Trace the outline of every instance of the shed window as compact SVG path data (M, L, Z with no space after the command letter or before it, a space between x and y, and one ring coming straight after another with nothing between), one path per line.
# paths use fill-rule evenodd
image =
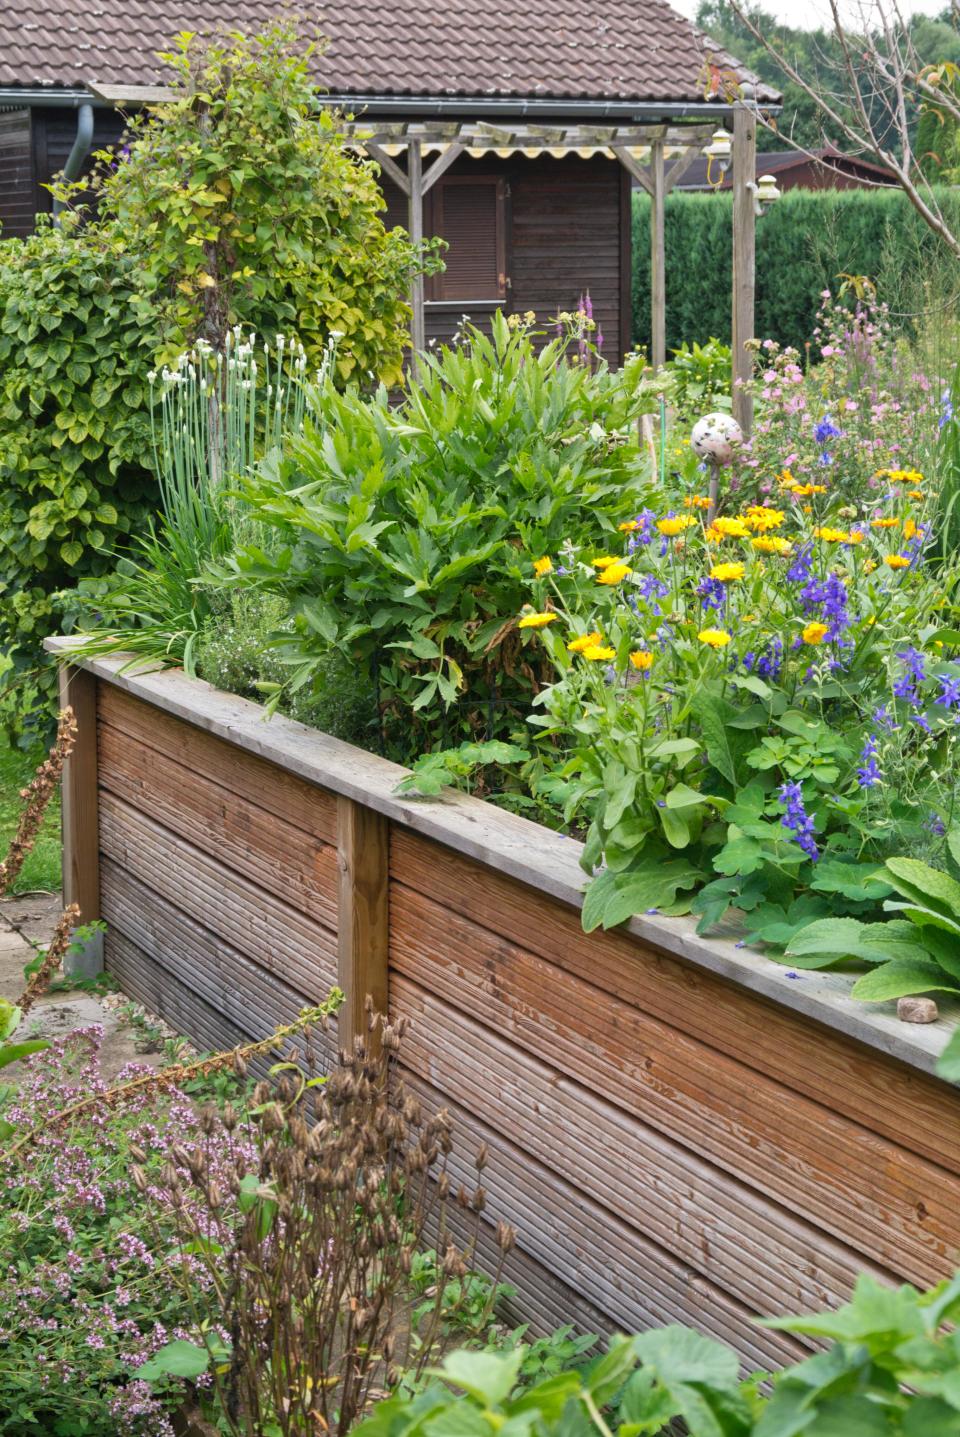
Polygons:
M450 245L444 255L446 271L434 277L430 287L430 298L437 300L494 300L504 298L506 293L505 256L505 210L506 186L503 178L491 177L454 176L441 178L432 191L433 215L428 231L441 236Z

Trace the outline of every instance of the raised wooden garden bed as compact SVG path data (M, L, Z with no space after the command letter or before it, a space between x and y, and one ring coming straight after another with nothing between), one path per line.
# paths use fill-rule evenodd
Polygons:
M693 1323L734 1343L750 1365L802 1356L800 1340L756 1329L752 1316L816 1308L845 1298L859 1269L925 1286L952 1271L960 1244L960 1094L932 1075L948 1026L914 1027L848 998L848 978L790 971L731 942L699 939L691 922L646 915L615 933L583 935L578 912L583 882L577 843L472 798L400 799L393 791L402 769L350 746L173 672L136 675L105 659L63 671L65 692L79 714L82 736L65 785L65 883L87 918L108 921L107 964L123 988L206 1048L262 1037L338 981L347 993L340 1039L360 1026L365 993L412 1019L403 1059L414 1086L454 1114L464 1178L477 1142L490 1144L488 1215L517 1224L520 1244L511 1260L522 1312L540 1328L566 1320L627 1330L673 1321Z

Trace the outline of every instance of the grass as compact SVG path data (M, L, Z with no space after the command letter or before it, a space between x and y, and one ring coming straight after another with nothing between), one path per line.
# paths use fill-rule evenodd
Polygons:
M21 873L12 890L14 894L40 890L55 891L60 887L61 876L60 805L57 797L51 804L46 814L34 848L27 858ZM4 734L0 730L0 860L4 857L16 828L21 809L20 790L31 780L35 767L46 755L41 751L27 755L10 747Z

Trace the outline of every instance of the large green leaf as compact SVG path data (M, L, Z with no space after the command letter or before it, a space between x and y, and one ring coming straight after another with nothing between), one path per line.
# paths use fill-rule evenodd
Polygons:
M886 1001L923 993L941 991L960 993L960 984L953 980L934 961L893 960L874 969L857 980L852 989L852 996L859 1000L873 1002Z
M8 1043L0 1046L0 1069L31 1055L49 1048L49 1041L42 1039L36 1039L15 1043Z
M942 909L946 916L956 916L960 921L960 883L945 873L915 859L907 858L892 858L887 860L886 868L894 887L908 899L917 902L919 906L928 906Z
M435 1373L491 1406L498 1406L507 1399L517 1382L525 1350L521 1345L511 1351L499 1353L461 1350L448 1354L439 1370Z
M153 1382L167 1376L189 1379L195 1379L208 1370L211 1358L210 1352L205 1348L184 1340L175 1340L160 1348L147 1363L137 1369L136 1376L144 1381Z
M937 1075L946 1081L953 1083L960 1083L960 1029L956 1029L952 1034L946 1046L941 1053L936 1066Z

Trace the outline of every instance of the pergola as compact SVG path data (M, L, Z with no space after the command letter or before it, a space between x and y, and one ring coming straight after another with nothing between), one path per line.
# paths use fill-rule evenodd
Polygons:
M462 154L589 155L606 154L616 158L647 192L651 201L651 362L656 368L666 360L664 208L666 198L722 121L732 121L732 289L733 413L746 433L752 425L752 401L745 388L753 370L746 342L754 337L755 297L756 141L757 105L751 85L744 84L735 103L718 103L705 124L702 104L695 121L599 125L558 122L550 127L519 120L388 121L374 117L345 124L347 135L372 156L408 201L408 233L416 244L423 239L423 197ZM90 84L91 93L109 104L153 105L176 97L167 86L115 86ZM411 335L414 357L425 347L424 277L418 275L411 284ZM396 162L401 155L406 156L406 169Z
M755 223L756 105L747 94L731 106L720 106L712 123L639 124L602 126L559 123L553 126L507 121L495 124L487 121L385 121L351 122L345 127L353 140L367 150L408 201L408 231L415 244L423 239L423 199L431 188L462 154L584 156L606 154L616 158L651 197L651 362L656 369L666 361L666 286L664 228L665 200L711 137L720 119L732 119L733 215L733 257L732 327L734 414L746 432L752 421L752 401L743 388L751 373L751 359L744 342L753 337L755 280ZM418 275L411 286L411 334L414 356L425 347L424 279ZM402 154L406 159L405 170L397 161Z

